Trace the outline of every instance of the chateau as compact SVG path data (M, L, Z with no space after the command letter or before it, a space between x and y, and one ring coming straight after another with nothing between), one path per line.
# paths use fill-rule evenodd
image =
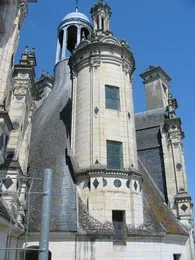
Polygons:
M18 33L27 12L28 3L37 1L5 0L0 5L0 143L0 176L1 180L0 213L0 260L38 260L43 178L44 169L49 168L53 170L52 200L50 222L50 238L48 259L59 260L65 259L90 260L115 259L150 260L195 260L193 229L192 202L188 190L182 140L184 136L180 119L177 114L177 100L172 96L170 88L170 76L159 66L149 66L141 75L146 93L147 111L140 113L134 113L133 94L133 75L135 68L135 59L126 41L115 38L110 27L111 7L102 0L98 0L90 10L93 26L88 17L76 8L75 12L67 14L59 25L54 76L42 72L41 79L35 80L36 55L34 49L30 50L26 47L18 64L13 64L14 56L17 47Z

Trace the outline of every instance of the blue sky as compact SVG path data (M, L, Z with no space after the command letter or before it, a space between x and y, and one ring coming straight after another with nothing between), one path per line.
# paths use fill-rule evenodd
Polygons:
M112 8L112 16L111 27L114 35L120 39L122 37L127 40L134 54L136 62L136 70L134 74L135 79L134 84L134 96L135 112L145 111L145 105L144 88L141 80L139 76L149 65L159 65L172 77L171 86L172 94L176 97L179 105L178 114L182 119L184 132L186 136L184 140L185 155L189 186L190 193L195 201L195 173L193 165L195 158L194 154L195 142L194 134L195 130L195 118L194 114L195 106L195 83L194 85L195 76L195 0L138 0L134 1L128 0L109 0L108 2ZM68 13L74 11L76 1L72 0L38 0L38 4L29 4L29 14L22 27L18 52L16 56L17 61L25 45L36 48L37 62L37 75L39 76L42 70L46 70L53 74L56 46L57 28L63 17ZM91 7L97 0L79 0L79 11L90 17L89 11Z

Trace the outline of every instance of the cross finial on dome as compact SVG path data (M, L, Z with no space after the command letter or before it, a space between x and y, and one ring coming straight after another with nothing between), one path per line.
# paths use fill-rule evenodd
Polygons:
M78 12L78 0L76 0L76 12Z

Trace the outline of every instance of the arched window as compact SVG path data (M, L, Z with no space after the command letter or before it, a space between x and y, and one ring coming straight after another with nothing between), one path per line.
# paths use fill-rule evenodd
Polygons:
M59 42L60 46L59 59L61 59L62 52L63 42L64 36L64 32L62 29L59 34Z
M77 30L78 30L76 26L70 26L67 31L67 49L70 51L71 55L76 46L77 40Z
M62 49L63 44L64 32L62 29L59 34L59 40L60 46Z
M97 16L97 30L101 29L100 28L99 16Z
M90 33L88 29L84 28L82 28L81 31L81 41L84 34L85 39L87 39Z

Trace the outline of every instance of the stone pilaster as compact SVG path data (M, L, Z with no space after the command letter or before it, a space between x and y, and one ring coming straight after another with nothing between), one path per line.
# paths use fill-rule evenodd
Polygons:
M176 116L176 110L178 106L176 100L169 93L168 106L168 117L165 121L165 126L167 133L168 143L173 167L172 167L174 178L175 194L170 190L168 190L168 197L170 193L173 198L174 198L172 207L176 206L176 214L179 219L190 219L192 216L192 207L191 198L188 194L188 189L186 173L185 166L183 151L183 147L182 140L184 138L184 134L181 127L181 119ZM167 181L169 181L168 178L167 176ZM168 172L167 175L168 177Z

